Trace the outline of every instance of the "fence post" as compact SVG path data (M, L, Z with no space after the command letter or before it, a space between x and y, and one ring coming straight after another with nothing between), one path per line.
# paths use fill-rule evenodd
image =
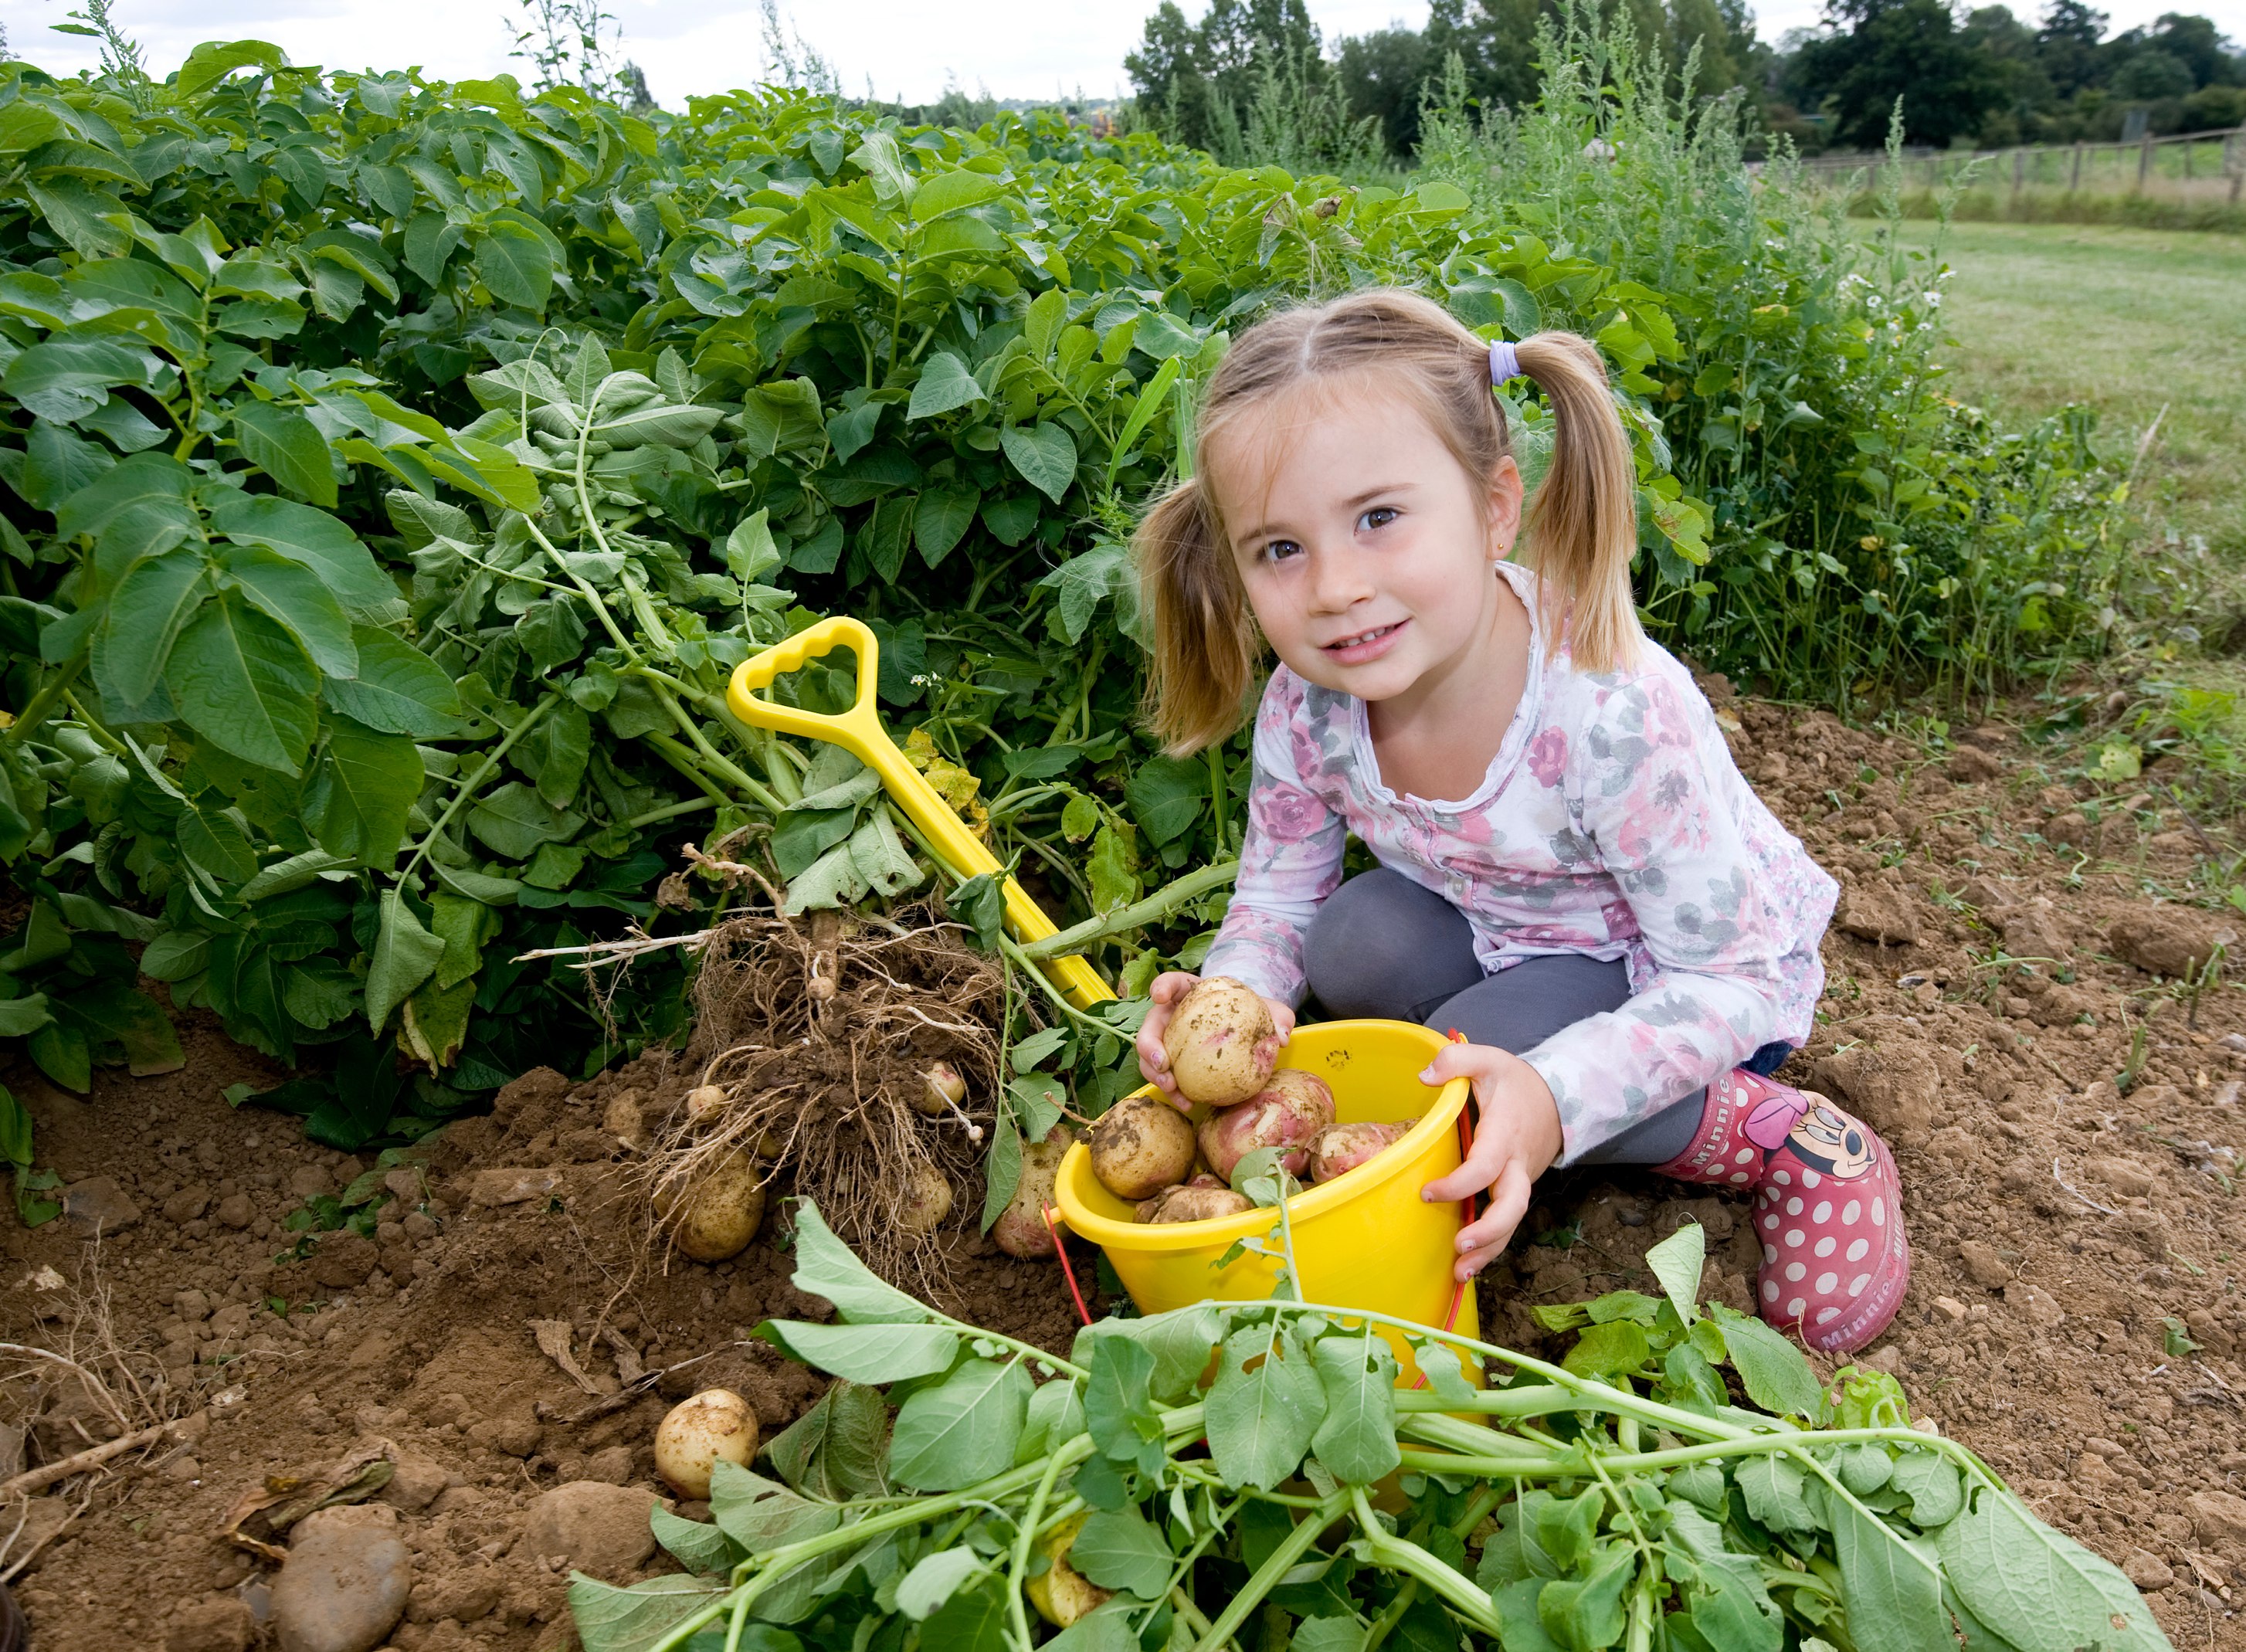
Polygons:
M2148 131L2140 140L2140 152L2136 188L2138 194L2142 194L2149 173L2153 153L2153 139Z
M2012 193L2016 198L2024 187L2026 153L2025 148L2014 151Z
M2082 140L2078 139L2074 145L2072 173L2069 189L2071 194L2079 192L2085 146Z
M2223 153L2224 169L2230 178L2229 200L2234 205L2241 200L2242 184L2246 184L2246 128L2225 137Z

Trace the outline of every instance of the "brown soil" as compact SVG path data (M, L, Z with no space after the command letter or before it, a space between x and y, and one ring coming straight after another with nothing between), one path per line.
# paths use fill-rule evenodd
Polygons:
M206 1027L185 1026L186 1071L143 1081L102 1074L91 1103L61 1095L21 1063L1 1076L36 1116L41 1155L79 1186L80 1208L121 1198L138 1215L95 1246L66 1219L31 1232L1 1221L0 1340L52 1349L90 1347L71 1313L99 1284L109 1324L151 1390L106 1417L53 1368L22 1366L0 1397L0 1423L31 1424L30 1461L52 1460L163 1412L185 1418L185 1438L44 1494L31 1531L64 1523L16 1581L40 1652L132 1643L215 1652L266 1639L271 1566L221 1535L242 1500L382 1449L396 1465L385 1500L413 1560L411 1604L386 1644L405 1650L565 1645L565 1567L541 1553L530 1506L554 1486L584 1479L655 1488L650 1444L666 1405L697 1387L729 1386L748 1397L769 1436L816 1398L821 1382L745 1335L764 1316L820 1316L826 1305L793 1292L775 1222L736 1261L707 1268L650 1252L642 1156L616 1135L623 1092L664 1105L691 1079L647 1061L577 1086L546 1072L510 1085L495 1114L446 1131L424 1171L399 1173L377 1238L330 1237L311 1258L279 1264L282 1220L310 1193L339 1191L364 1166L303 1141L292 1120L226 1107L223 1088L281 1076ZM2161 815L2143 785L2061 787L2022 744L1980 730L1940 757L1813 715L1739 703L1742 766L1845 886L1821 1025L1783 1076L1829 1088L1889 1137L1902 1166L1917 1271L1897 1324L1868 1357L1902 1377L1920 1411L1984 1455L2044 1515L2130 1570L2178 1646L2246 1647L2230 1613L2246 1580L2246 1441L2239 1439L2246 1315L2234 1248L2246 1001L2213 987L2192 1012L2174 979L2227 929L2218 912L2186 905L2199 840L2175 807ZM1642 1252L1689 1216L1711 1234L1710 1292L1745 1309L1756 1251L1733 1200L1605 1172L1548 1181L1521 1238L1481 1287L1486 1335L1542 1349L1528 1307L1649 1282ZM976 1200L960 1199L944 1241L961 1316L1059 1349L1076 1322L1057 1270L1000 1256L970 1231ZM539 1347L532 1322L564 1322L567 1349L583 1383ZM2115 1084L2142 1029L2142 1071L2125 1097ZM1989 962L2000 943L2011 956L2053 960L2029 973Z

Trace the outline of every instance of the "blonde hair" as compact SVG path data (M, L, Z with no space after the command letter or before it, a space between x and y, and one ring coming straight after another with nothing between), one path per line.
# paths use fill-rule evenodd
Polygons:
M1204 476L1211 445L1245 414L1307 383L1371 372L1415 406L1469 477L1486 479L1512 451L1503 405L1492 393L1488 346L1440 306L1415 292L1383 288L1283 311L1258 323L1232 345L1204 390L1194 445L1196 477ZM1575 663L1595 674L1634 663L1642 638L1628 571L1637 542L1634 466L1597 348L1577 334L1543 330L1515 345L1520 369L1542 391L1555 421L1551 465L1528 503L1519 561L1537 572L1547 622L1564 621ZM1201 479L1178 482L1147 511L1133 539L1133 552L1154 632L1149 719L1170 751L1182 756L1223 738L1237 726L1260 660L1260 644L1214 496Z

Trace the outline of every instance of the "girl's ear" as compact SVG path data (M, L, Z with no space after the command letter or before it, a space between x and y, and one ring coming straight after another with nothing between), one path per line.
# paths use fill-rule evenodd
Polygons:
M1511 554L1521 528L1524 503L1524 485L1515 459L1509 454L1501 458L1492 471L1486 497L1486 509L1492 561L1504 560Z

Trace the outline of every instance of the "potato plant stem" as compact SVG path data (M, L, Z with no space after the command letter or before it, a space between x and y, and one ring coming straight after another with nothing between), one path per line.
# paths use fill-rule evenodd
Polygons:
M1032 962L1082 951L1092 944L1159 921L1199 896L1231 882L1238 873L1236 860L1203 867L1178 879L1147 897L1022 947L1024 956Z
M1298 1523L1265 1560L1194 1645L1193 1652L1213 1652L1228 1640L1317 1540L1328 1524L1347 1506L1351 1493L1339 1491L1321 1500L1316 1512Z
M88 656L83 652L60 668L33 695L28 704L0 737L11 743L20 743L29 738L44 723L86 666Z
M402 887L428 855L431 847L487 780L496 772L507 752L559 702L559 691L546 694L523 715L489 753L470 779L464 783L417 847L411 860L395 880Z
M1844 1445L1875 1444L1936 1451L1970 1472L1997 1483L1994 1476L1975 1454L1947 1437L1928 1435L1913 1429L1891 1427L1793 1432L1766 1432L1649 1452L1584 1452L1579 1441L1576 1449L1539 1459L1458 1451L1428 1451L1407 1445L1400 1449L1404 1467L1420 1472L1528 1479L1580 1479L1586 1472L1637 1472L1664 1470L1708 1460L1782 1454L1811 1462L1815 1451ZM1460 1411L1476 1409L1462 1404L1451 1408Z
M1024 1600L1024 1587L1030 1555L1044 1507L1059 1472L1061 1459L1057 1452L1051 1457L1018 1524L1015 1542L1010 1556L1007 1581L1009 1611L1014 1633L1023 1652L1033 1646Z
M1349 1488L1368 1550L1375 1563L1402 1572L1419 1581L1445 1600L1453 1613L1486 1635L1497 1635L1500 1628L1491 1607L1489 1594L1433 1554L1414 1543L1392 1536L1371 1506L1361 1485Z

